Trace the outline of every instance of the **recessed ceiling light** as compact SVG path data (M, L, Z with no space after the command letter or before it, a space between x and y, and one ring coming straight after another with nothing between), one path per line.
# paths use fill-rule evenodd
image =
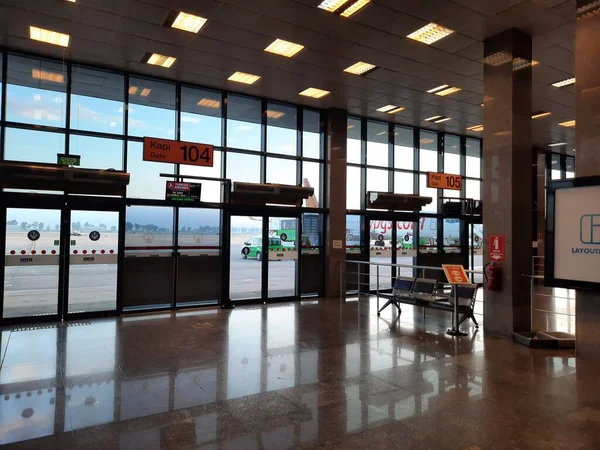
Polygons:
M344 73L345 72L357 75L365 75L379 68L378 66L364 62L360 61L344 69Z
M428 122L433 121L438 119L444 116L438 115L435 116L434 116L424 119Z
M441 118L440 118L436 120L434 120L434 123L438 124L439 123L445 122L451 120L451 118L449 117L443 117Z
M536 65L540 63L539 62L534 60L531 60L519 57L517 57L513 59L513 71L516 71L527 67L531 67Z
M454 31L440 25L434 23L430 23L426 25L412 33L407 36L407 38L423 43L430 45L454 33Z
M552 86L560 88L560 87L564 87L575 84L576 80L575 76L571 78L566 79L553 83L552 82Z
M147 88L145 88L141 91L140 95L143 97L148 97L151 92L151 89Z
M30 26L30 39L50 44L64 47L68 47L70 40L70 36L66 34L61 33L32 26Z
M469 127L466 129L468 130L476 132L479 132L484 130L484 126L481 124L479 125L477 125Z
M435 140L431 138L422 138L421 140L420 138L420 143L425 144L429 144L434 143Z
M426 92L430 93L435 93L449 87L450 86L445 84L440 86L439 86L435 88L431 89Z
M134 86L130 86L128 92L131 95L135 95L137 93L138 89L138 87Z
M351 5L342 12L341 15L343 17L349 17L356 13L357 12L369 3L370 3L370 0L357 0Z
M276 54L287 57L292 57L302 50L305 46L298 44L280 39L275 39L268 47L264 49L264 51Z
M323 90L311 87L310 87L299 93L299 95L301 95L318 99L326 96L330 94L330 91Z
M202 27L207 23L207 19L202 17L187 13L178 11L172 11L167 19L166 24L171 27L177 29L193 33L198 33Z
M455 87L448 87L448 88L435 92L435 95L441 96L445 96L461 91L461 88Z
M146 62L151 65L156 65L165 68L170 68L176 60L176 58L155 53L151 53Z
M353 125L348 125L347 128L349 130L355 128L355 126Z
M199 106L216 109L220 108L221 105L219 101L211 99L203 98L197 104L197 106Z
M266 115L268 118L277 119L278 119L285 115L285 113L280 111L270 110L266 110Z
M337 10L342 6L347 3L348 3L349 0L324 0L319 4L318 8L323 9L329 12L333 12Z
M257 75L250 74L238 71L231 75L227 80L246 84L252 84L259 80L261 77Z
M512 54L508 52L504 51L500 51L489 55L484 58L483 61L485 64L493 66L499 66L507 63L512 61Z
M396 105L387 105L382 107L381 107L376 110L379 112L384 112L384 113L395 109L398 108Z
M67 2L76 3L76 0L66 0Z
M566 127L575 127L576 123L576 121L574 120L569 120L571 121L566 121L558 124L559 126Z
M64 75L60 73L52 72L47 71L33 68L32 71L32 78L39 80L57 83L64 83Z
M533 112L532 119L537 119L545 117L552 115L552 112L538 111L534 113Z
M395 114L399 112L404 110L406 108L402 107L398 107L392 110L388 111L388 114Z
M555 147L560 146L567 145L567 142L558 142L554 143L548 144L549 147Z

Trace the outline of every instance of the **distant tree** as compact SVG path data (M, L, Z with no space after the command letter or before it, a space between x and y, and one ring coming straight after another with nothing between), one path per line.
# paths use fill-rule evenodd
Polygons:
M86 221L84 224L84 227L89 227L90 226L89 222Z
M78 221L77 223L77 227L80 231L82 228L81 223Z
M139 231L141 227L140 224L136 223L134 225L135 231Z
M28 229L28 223L26 222L21 222L21 229L26 230Z
M76 222L72 222L72 229L75 230L77 229L77 224Z
M159 229L158 227L158 232L164 232L168 231L167 228L161 227Z
M101 229L105 229L108 227L104 224L102 223L100 223L98 227Z
M60 230L60 225L56 224L58 225L55 225L55 230L58 231Z
M39 222L38 221L34 221L32 224L32 228L37 229L39 225Z
M134 227L134 224L131 222L126 222L126 231L128 232L133 231ZM115 228L117 227L112 227Z
M191 232L192 230L192 229L189 225L187 228L187 232Z
M15 219L14 219L10 221L7 221L7 225L18 225L18 221Z
M39 229L43 230L45 225L44 224L43 222L39 222Z
M117 231L117 227L113 225L112 227L111 225L111 230L112 232L116 232Z
M46 226L46 230L49 231L50 231L50 226L48 226L50 225Z

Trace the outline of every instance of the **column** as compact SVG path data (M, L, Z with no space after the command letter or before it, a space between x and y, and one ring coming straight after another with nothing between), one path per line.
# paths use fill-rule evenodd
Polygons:
M532 140L531 136L532 86L531 58L532 46L531 36L517 29L510 29L484 40L484 124L483 157L484 161L483 222L486 239L484 246L484 260L489 261L487 238L490 234L501 234L505 236L506 252L505 261L499 264L503 270L502 289L494 292L484 289L484 326L487 333L508 336L514 331L530 331L530 303L529 280L522 275L531 273L532 253Z
M600 5L597 1L587 0L577 0L576 39L575 48L576 106L576 177L596 176L600 175L600 69ZM576 295L576 342L577 356L589 360L600 361L600 293L589 291L578 291Z
M347 111L339 109L331 109L327 112L326 127L326 141L325 145L326 161L326 206L329 210L327 225L326 260L325 265L325 280L326 298L340 298L340 265L343 264L345 271L346 248L346 170L347 148ZM334 245L334 241L337 245L341 242L342 246Z

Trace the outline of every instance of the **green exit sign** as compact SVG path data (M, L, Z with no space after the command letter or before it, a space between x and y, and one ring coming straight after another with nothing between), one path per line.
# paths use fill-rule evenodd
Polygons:
M57 164L59 165L70 166L80 166L81 155L74 155L58 154L57 157Z

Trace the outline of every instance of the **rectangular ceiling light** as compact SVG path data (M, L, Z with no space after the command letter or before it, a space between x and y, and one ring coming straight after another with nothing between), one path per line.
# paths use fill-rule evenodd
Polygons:
M198 33L208 20L202 17L187 13L177 11L173 11L170 15L171 20L169 20L171 27L177 29L193 33Z
M216 100L204 98L202 98L197 104L197 106L199 106L216 109L220 108L220 102Z
M399 112L404 110L406 108L402 107L398 107L392 110L388 111L388 114L395 114Z
M554 143L548 144L549 147L555 147L560 146L567 145L567 142L558 142Z
M33 68L32 71L32 78L43 81L46 81L56 83L64 83L64 75L60 73L52 72L47 71Z
M370 0L357 0L351 5L342 12L341 15L343 17L349 17L356 13L357 12L369 3L370 3Z
M571 121L566 121L558 124L559 126L566 127L575 127L576 123L576 121L574 120L569 120Z
M274 119L278 119L285 115L285 113L280 111L270 110L266 110L266 116L269 118Z
M453 87L448 87L448 88L435 92L435 95L441 96L445 96L461 91L461 88Z
M259 80L261 77L257 75L250 74L238 71L231 75L227 80L246 84L252 84Z
M329 12L333 12L337 10L342 6L347 3L348 3L349 0L324 0L319 4L318 8L323 9Z
M292 57L302 50L305 46L298 44L280 39L277 39L264 49L264 51L276 54L290 58Z
M379 112L388 112L397 108L398 108L397 105L388 105L381 107L376 110Z
M310 87L299 93L299 95L301 95L318 99L326 96L330 94L330 91L323 90L315 88Z
M434 23L430 23L426 25L410 34L406 37L413 40L430 45L454 33L454 31L440 25Z
M537 112L536 112L532 115L532 119L537 119L545 117L552 115L552 113L551 112L539 111Z
M436 92L444 89L449 87L450 86L445 84L429 90L426 92L431 93L436 93Z
M135 95L138 91L138 87L134 86L130 86L128 92L131 95Z
M50 44L64 47L68 47L70 40L70 36L66 34L61 33L32 26L30 26L30 39Z
M433 116L429 118L427 118L424 120L428 122L436 120L443 117L444 116L438 115L434 116Z
M571 78L570 78L553 83L552 82L552 86L560 88L560 87L564 87L575 84L577 78L573 77Z
M174 57L166 56L154 53L148 57L147 63L151 65L156 65L165 68L170 68L177 59Z
M436 120L434 120L434 123L438 124L439 123L445 122L451 120L451 118L449 117L443 117L441 118L440 118Z
M480 124L481 125L477 125L473 126L467 128L467 130L478 132L483 131L484 127L484 126Z
M143 97L148 97L151 92L151 89L147 88L145 88L141 91L140 95Z
M360 61L344 69L344 73L345 72L357 75L365 75L379 68L378 66L364 62Z

